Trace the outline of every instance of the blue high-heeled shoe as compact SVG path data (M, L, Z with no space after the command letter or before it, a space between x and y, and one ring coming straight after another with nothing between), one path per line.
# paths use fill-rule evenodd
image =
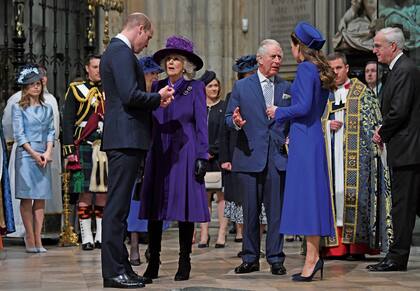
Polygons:
M323 272L324 262L322 258L319 258L317 262L311 275L307 277L302 276L300 272L300 274L296 274L292 276L292 280L298 282L310 282L312 281L315 274L320 270L321 281L323 278Z

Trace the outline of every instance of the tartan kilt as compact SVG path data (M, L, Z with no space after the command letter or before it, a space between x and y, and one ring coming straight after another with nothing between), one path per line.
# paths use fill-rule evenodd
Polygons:
M78 154L81 166L81 170L77 171L71 171L70 188L70 193L84 193L91 192L89 189L92 170L93 165L92 164L92 154L93 150L91 144L84 143L79 145ZM107 192L102 192L105 193Z

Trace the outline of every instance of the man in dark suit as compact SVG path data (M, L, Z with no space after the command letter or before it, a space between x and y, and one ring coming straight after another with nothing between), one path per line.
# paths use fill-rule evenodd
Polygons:
M148 282L133 271L128 260L128 252L124 244L127 228L126 221L129 211L132 188L137 175L142 175L145 154L149 146L151 126L151 111L161 106L166 107L171 101L173 97L173 89L166 86L157 93L146 93L144 74L134 53L140 53L147 45L153 34L153 29L150 21L147 16L141 13L134 13L129 15L124 25L122 32L112 39L102 58L100 65L100 71L106 98L105 105L106 109L102 145L102 149L107 152L109 170L108 185L108 201L104 211L103 224L102 251L102 271L104 287L125 288L134 288L143 287Z
M286 141L284 125L280 125L267 117L266 108L272 105L281 106L290 106L290 96L284 93L289 89L290 84L277 76L283 55L282 49L277 41L268 39L261 43L257 53L258 67L257 73L236 82L233 89L226 112L226 124L238 131L237 141L233 152L232 165L232 171L237 173L239 190L243 196L243 207L244 223L242 264L235 269L235 273L247 273L259 270L260 239L259 220L262 201L266 210L268 229L266 241L266 258L271 267L272 274L281 275L286 273L283 263L285 258L283 251L283 235L279 235L279 230L287 157L284 149Z
M374 47L373 51L377 56L379 62L389 65L390 72L382 92L382 106L383 124L374 134L373 141L381 146L386 145L388 166L392 169L392 181L391 185L392 201L392 212L394 239L385 258L378 264L368 266L369 271L403 271L407 269L413 230L415 223L416 215L420 210L420 100L419 96L420 88L420 72L413 62L402 52L405 41L402 31L398 28L384 28L377 33L374 39Z

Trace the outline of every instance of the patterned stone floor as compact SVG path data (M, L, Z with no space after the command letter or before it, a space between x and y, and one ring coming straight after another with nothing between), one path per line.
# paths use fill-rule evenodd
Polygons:
M177 268L178 236L177 229L169 229L164 235L162 262L160 277L144 289L163 290L263 290L388 290L396 291L401 290L420 290L420 247L413 247L408 272L376 273L368 273L364 267L369 263L377 261L379 257L371 257L366 261L361 262L347 261L327 261L324 272L324 280L319 280L309 283L296 283L291 281L290 275L299 271L303 263L303 257L299 255L300 243L296 242L286 243L285 250L287 256L285 264L289 275L281 276L273 276L269 271L269 265L261 258L262 271L244 275L235 275L232 269L240 263L240 259L235 256L240 249L240 244L233 242L233 236L228 236L228 246L223 249L214 249L215 229L211 229L212 239L210 248L199 249L195 246L193 250L191 280L182 282L174 282L173 278ZM23 246L8 242L4 250L0 252L0 290L46 290L50 291L79 290L102 290L102 282L100 264L100 251L96 250L88 252L82 251L77 247L71 247L63 248L55 246L48 246L48 254L28 254L24 252ZM134 270L142 274L147 264L143 264ZM141 245L142 256L146 246Z

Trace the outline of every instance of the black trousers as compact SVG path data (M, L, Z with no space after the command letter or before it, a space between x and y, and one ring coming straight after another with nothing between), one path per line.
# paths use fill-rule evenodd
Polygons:
M410 165L412 166L396 167L392 168L391 182L392 208L391 212L393 221L394 241L390 247L387 257L401 265L406 266L408 262L414 226L415 226L416 214L420 214L420 165Z
M102 227L102 247L101 251L102 267L102 274L103 278L111 278L133 270L128 259L128 252L124 243L127 233L127 219L129 212L131 196L132 191L136 178L143 169L146 151L130 149L115 150L107 151L108 165L108 198L104 211Z

